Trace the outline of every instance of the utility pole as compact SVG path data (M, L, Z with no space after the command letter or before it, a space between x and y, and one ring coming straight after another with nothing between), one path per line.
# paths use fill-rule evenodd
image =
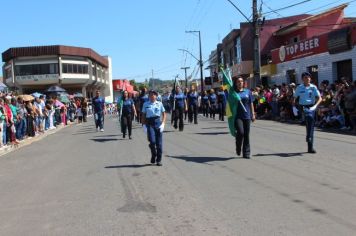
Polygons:
M152 82L152 88L154 91L154 71L152 68L152 78L151 76Z
M199 39L199 45L200 57L198 61L199 61L200 69L201 85L201 94L203 94L204 90L203 72L203 67L202 54L201 37L201 32L199 31L186 31L186 33L198 33Z
M260 28L262 24L259 14L257 10L257 0L253 0L252 2L253 14L253 21L252 23L253 27L254 41L253 39L254 45L254 52L253 71L253 77L254 75L253 83L255 83L251 86L255 86L260 83L261 80L260 75L260 66L261 62L260 57Z
M181 67L181 69L184 69L185 73L185 87L187 88L188 87L187 74L187 69L190 69L190 67Z

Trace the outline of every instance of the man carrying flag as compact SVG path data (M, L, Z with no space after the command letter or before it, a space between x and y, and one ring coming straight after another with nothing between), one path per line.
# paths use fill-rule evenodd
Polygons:
M250 123L255 121L255 116L253 104L253 98L252 94L250 90L244 87L244 79L241 77L239 77L233 82L230 75L221 67L221 70L223 74L223 81L227 86L229 92L228 101L226 112L228 118L228 122L229 128L231 135L235 137L236 141L236 152L239 157L241 154L241 148L242 150L243 158L250 159L250 142L249 138L250 128Z

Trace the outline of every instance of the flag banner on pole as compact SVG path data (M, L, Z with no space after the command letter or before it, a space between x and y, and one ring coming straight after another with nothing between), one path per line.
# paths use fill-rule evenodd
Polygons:
M242 105L240 96L239 95L235 90L233 86L233 82L231 76L230 71L225 71L223 67L221 66L220 68L223 74L223 83L226 87L229 93L228 98L228 102L226 108L226 113L228 120L229 130L231 135L234 137L236 136L235 120L237 111L237 107L238 105Z

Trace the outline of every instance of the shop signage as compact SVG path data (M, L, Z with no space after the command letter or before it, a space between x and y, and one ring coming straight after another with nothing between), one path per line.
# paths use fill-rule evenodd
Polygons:
M315 37L310 39L304 40L300 42L283 46L282 46L278 49L276 49L272 50L272 62L275 63L279 63L296 59L316 54L322 53L327 51L327 35L320 35L322 36Z
M44 74L42 75L30 75L20 76L16 76L16 80L23 81L36 81L51 80L55 80L59 78L58 74Z

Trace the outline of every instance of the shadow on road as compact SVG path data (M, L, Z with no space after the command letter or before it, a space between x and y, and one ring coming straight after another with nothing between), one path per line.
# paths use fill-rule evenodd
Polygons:
M114 168L140 168L149 166L153 166L150 164L144 164L140 165L136 164L131 164L133 165L127 165L111 166L106 166L105 168L109 169Z
M83 135L93 133L98 133L95 131L91 131L93 132L78 132L71 135Z
M206 127L204 128L200 128L203 129L226 129L229 127Z
M105 142L116 141L120 139L114 138L105 138L107 139L103 138L105 139L101 138L100 139L99 138L95 139L89 139L96 142Z
M94 138L108 137L112 137L121 136L119 135L98 135L93 137L96 137Z
M227 161L233 159L237 159L233 157L228 158L218 157L200 157L184 156L174 156L168 155L166 156L172 158L177 159L184 160L188 162L202 163L204 164L210 162L223 161Z
M305 154L308 152L298 152L294 153L276 153L262 154L258 154L252 155L257 157L270 156L286 157L290 157L303 156L303 154Z
M218 135L229 134L229 132L210 132L208 133L196 133L194 134L203 135Z

